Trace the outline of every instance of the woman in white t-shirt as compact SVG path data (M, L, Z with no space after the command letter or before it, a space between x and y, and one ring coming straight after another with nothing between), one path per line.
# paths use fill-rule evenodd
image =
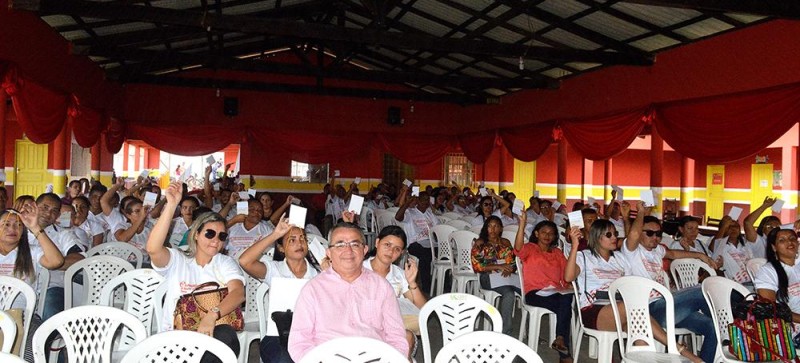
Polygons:
M178 247L183 239L186 232L188 231L189 227L193 222L193 214L196 209L199 208L199 201L193 196L184 196L179 203L179 216L172 220L170 237L169 238L169 242L172 247Z
M212 336L226 344L238 355L239 345L236 331L228 324L216 324L219 318L227 315L240 306L245 301L244 277L240 267L233 258L220 253L228 236L225 219L216 213L206 213L199 216L191 225L187 236L188 248L186 252L173 248L164 247L164 242L168 234L172 216L168 213L163 213L158 219L147 241L147 251L152 261L153 268L165 277L167 289L164 306L162 324L159 328L160 332L174 329L172 316L180 296L191 293L197 286L209 282L214 282L228 288L228 295L216 306L211 308L203 315L196 332ZM175 210L181 198L181 183L170 183L166 191L166 210Z
M616 324L611 306L608 301L598 301L597 296L599 291L606 291L612 282L618 278L631 273L631 268L623 256L617 256L614 252L618 246L617 234L614 224L608 220L598 219L592 223L588 231L588 246L586 250L578 251L579 240L572 239L572 247L568 258L564 277L567 282L577 281L579 293L578 304L581 311L582 321L585 327L605 331L616 331ZM650 320L652 326L653 336L656 340L665 345L667 337L665 332L652 316ZM702 360L680 344L680 353L694 362L702 362ZM627 319L624 314L625 308L622 302L617 303L619 311L623 313L620 317L621 324L626 325Z
M746 245L751 250L752 258L765 258L767 246L766 240L767 236L772 229L780 228L781 222L777 216L769 215L762 218L757 228L755 226L755 222L767 209L772 207L776 203L776 198L765 197L763 204L746 216L743 223Z
M409 345L410 359L414 355L416 348L416 337L419 333L419 325L418 318L420 310L427 300L420 290L417 280L418 269L417 262L414 258L407 258L404 267L399 267L394 264L404 252L407 245L407 237L403 229L398 226L387 226L382 229L377 236L376 245L373 256L363 262L364 267L373 271L386 278L395 290L404 324Z
M679 233L676 237L670 244L668 248L672 250L682 250L690 252L699 252L710 256L712 251L701 241L697 238L699 234L699 222L694 216L685 216L680 218L678 228Z
M719 230L709 246L709 249L713 252L712 257L722 268L726 277L742 284L748 284L752 283L746 269L746 262L752 258L752 250L747 246L738 223L726 215L721 220Z
M150 227L148 221L149 207L144 207L142 201L134 197L125 197L120 205L125 207L121 209L122 214L126 220L119 223L112 227L113 240L128 243L139 249L146 255L146 251L145 247L150 231ZM162 242L166 241L166 236ZM146 263L149 258L145 258Z
M800 324L800 266L797 262L796 256L798 251L798 236L792 229L773 228L767 236L766 258L768 262L757 271L754 277L754 284L758 295L769 300L786 302L792 311L792 321Z

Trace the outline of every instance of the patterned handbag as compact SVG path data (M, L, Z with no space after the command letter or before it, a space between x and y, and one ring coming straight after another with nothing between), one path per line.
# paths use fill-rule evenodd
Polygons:
M734 320L728 327L730 341L729 350L738 360L751 362L780 360L785 362L792 361L798 362L792 337L791 311L785 303L775 302L761 298L751 294L743 301L734 306L733 311Z
M212 308L219 305L222 300L228 295L228 287L221 287L217 282L208 282L197 286L191 293L183 295L179 298L173 315L174 329L196 331L203 316ZM222 317L216 321L216 325L227 324L232 326L235 330L240 331L244 329L244 322L241 308L237 307L234 311ZM202 290L208 287L217 287L209 290Z

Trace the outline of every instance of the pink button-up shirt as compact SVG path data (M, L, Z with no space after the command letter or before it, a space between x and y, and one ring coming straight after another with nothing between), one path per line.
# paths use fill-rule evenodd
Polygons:
M362 336L383 341L394 347L404 355L408 355L409 348L405 335L405 330L394 291L386 279L367 269L363 269L361 274L352 284L344 280L330 267L308 282L302 290L296 303L288 344L288 350L294 362L299 362L309 350L329 340L340 337Z

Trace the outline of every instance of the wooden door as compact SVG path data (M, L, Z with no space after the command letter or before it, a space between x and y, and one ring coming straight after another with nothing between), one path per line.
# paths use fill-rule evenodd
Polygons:
M48 183L53 182L47 171L48 144L36 144L26 139L16 140L15 151L15 164L16 168L14 186L14 198L23 195L31 195L35 197L44 192Z
M724 165L707 165L707 179L706 188L707 192L706 201L706 219L709 218L721 219L724 214L723 208L724 204L725 169Z
M751 182L750 205L750 210L752 211L761 206L766 196L773 196L773 164L751 164ZM757 226L761 219L765 216L773 215L770 207L756 220L755 225Z

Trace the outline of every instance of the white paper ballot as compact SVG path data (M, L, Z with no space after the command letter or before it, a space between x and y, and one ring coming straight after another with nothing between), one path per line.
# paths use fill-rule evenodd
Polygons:
M364 199L362 196L356 195L351 195L350 202L347 210L356 214L361 214L361 210L362 210Z
M180 176L179 179L180 182L186 182L187 178L191 175L192 175L193 164L191 164L187 167L186 167Z
M537 190L536 189L533 193L533 195L534 197L539 198L540 194L541 193Z
M485 197L489 195L487 189L483 187L479 188L479 194L483 197Z
M0 182L5 182L6 180L6 175L4 171L5 170L0 170Z
M65 212L61 213L58 220L60 228L61 227L67 228L71 226L71 220L72 212Z
M494 288L502 286L514 286L520 289L520 279L517 273L510 274L509 276L505 277L500 273L489 273L490 283L490 287Z
M156 203L157 195L156 193L148 192L146 192L144 197L143 204L144 207L154 207Z
M246 201L250 199L248 192L243 191L239 191L241 192L238 192L240 200L242 200Z
M522 201L518 198L514 200L514 203L512 208L512 212L517 215L521 215L522 214L524 205Z
M412 192L411 196L419 196L420 188L419 186L415 186L413 187L412 188Z
M555 200L557 201L553 201L552 205L552 209L557 212L558 210L562 205L559 201Z
M242 215L247 215L249 212L248 202L246 201L241 201L237 202L236 207L237 214Z
M144 178L148 176L149 175L149 171L146 169L145 169L141 171L139 177Z
M209 155L206 159L206 160L209 165L213 165L215 162L216 161L213 155Z
M300 205L301 201L299 198L293 197L291 203L296 205Z
M319 240L316 236L308 243L309 247L309 251L315 258L319 262L323 260L326 256L325 252L326 248Z
M789 224L784 224L779 227L782 229L787 229L794 230L794 224L792 223L787 223Z
M46 186L45 193L52 193L53 191L53 184L47 184Z
M584 222L581 211L574 211L569 213L568 212L568 216L570 227L584 228Z
M256 193L257 193L255 189L249 188L251 189L248 189L247 193L248 195L253 197L254 198L256 197Z
M334 170L334 176L338 177L339 175L340 177L340 170Z
M273 312L290 310L294 311L296 302L303 287L309 280L305 279L275 277L270 282L270 291L275 291L275 294L269 294L268 310L266 315L267 325L266 336L279 336L277 327L275 323L271 318Z
M212 187L214 191L220 191L220 185L215 183Z
M412 186L412 182L408 179L405 179L403 182L403 184L407 186L407 187L411 187Z
M739 218L742 212L742 209L738 207L734 206L729 210L728 216L730 216L734 221L738 221Z
M291 205L289 213L289 224L302 228L304 228L305 224L307 209L296 205Z
M435 198L431 196L430 198L429 196L429 202L432 207L435 203Z
M616 200L619 201L623 201L623 189L615 185L612 185L612 190L616 191Z
M780 213L785 202L781 199L777 199L773 205L772 208L773 212Z
M360 177L356 177L354 180L354 182L356 185L360 184L361 180L361 178Z
M654 195L652 190L646 189L648 190L642 190L640 193L640 199L644 204L647 207L651 207L655 206L655 200Z
M594 198L590 196L588 197L587 198L587 205L588 203L590 207L596 202L595 198Z

